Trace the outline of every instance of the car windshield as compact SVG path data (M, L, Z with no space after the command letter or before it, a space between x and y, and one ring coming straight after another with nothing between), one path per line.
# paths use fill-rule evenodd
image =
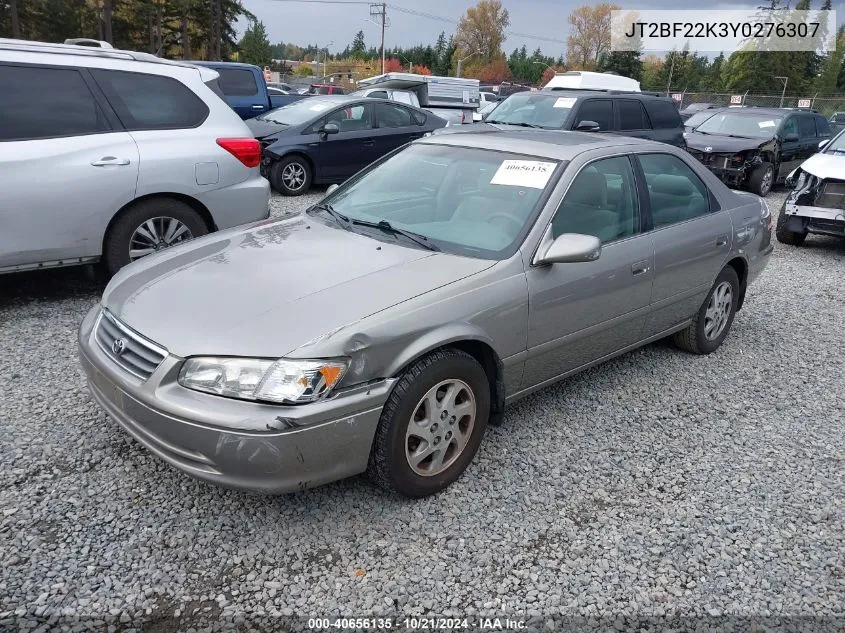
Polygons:
M512 253L532 225L541 197L554 183L553 175L560 163L552 159L463 147L419 143L412 145L355 177L322 200L334 213L349 220L343 223L345 228L389 239L402 239L378 228L357 225L356 221L372 224L387 221L391 227L415 234L437 249L458 254L487 259L500 259Z
M845 134L840 133L829 142L823 149L823 153L838 154L845 154Z
M495 123L519 125L527 125L550 129L559 129L563 128L569 115L578 98L574 97L545 93L527 92L513 94L499 104L494 114L488 118L487 123Z
M769 138L773 136L783 117L770 114L752 114L728 112L716 114L697 127L696 131L708 134L716 134L737 136L751 138Z
M703 111L695 113L691 116L684 122L684 126L688 128L695 128L701 125L705 121L714 116L714 111Z
M274 123L286 125L290 126L305 123L317 117L322 113L339 104L336 100L314 97L297 101L292 103L272 110L261 116L256 119Z

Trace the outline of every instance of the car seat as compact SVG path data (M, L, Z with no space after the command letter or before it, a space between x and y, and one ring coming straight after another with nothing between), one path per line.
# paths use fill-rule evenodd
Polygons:
M664 226L680 222L705 214L708 209L707 201L687 177L667 174L660 174L650 178L650 194L652 210L652 216L655 227Z

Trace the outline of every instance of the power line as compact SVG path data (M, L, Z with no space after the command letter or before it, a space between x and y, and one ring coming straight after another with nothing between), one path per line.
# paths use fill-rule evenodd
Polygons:
M458 20L396 5L391 3L381 3L387 8L401 13L447 23L455 25L460 24ZM331 4L370 5L374 3L363 0L272 0L276 2L294 2L308 4ZM511 31L506 31L506 35L525 39L541 41L559 44L567 44L566 40Z

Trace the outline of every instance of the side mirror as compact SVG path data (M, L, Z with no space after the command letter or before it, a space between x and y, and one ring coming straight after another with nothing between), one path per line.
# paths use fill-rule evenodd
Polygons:
M327 196L336 190L339 186L339 185L335 183L336 184L331 184L326 190L325 196L326 195Z
M830 140L831 139L827 139L820 141L818 145L818 149L821 150L829 144Z
M580 131L595 132L600 131L600 127L598 123L594 121L588 120L581 120L577 125L575 129L576 131Z
M324 125L321 129L321 134L327 135L338 134L340 130L337 124L329 122Z
M799 140L799 138L798 134L792 133L785 135L784 140L784 141L789 142L794 142Z
M544 264L589 262L597 260L601 253L601 241L595 236L568 233L558 236L538 258L537 263Z

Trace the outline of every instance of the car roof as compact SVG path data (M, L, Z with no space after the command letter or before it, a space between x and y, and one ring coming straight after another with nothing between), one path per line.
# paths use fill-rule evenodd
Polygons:
M558 97L562 95L574 97L632 98L637 99L654 99L669 100L669 97L650 94L649 93L615 90L593 90L566 88L544 88L541 90L529 92L530 95L554 96ZM521 94L528 91L522 91L514 94Z
M157 57L151 54L112 48L104 48L88 46L82 46L75 44L60 44L35 41L0 38L0 50L7 50L21 52L73 55L91 58L101 58L120 59L130 61L146 62L165 65L183 67L195 67L191 62L169 60Z
M569 160L584 151L606 147L642 147L646 146L666 151L669 146L665 144L642 139L597 133L591 133L550 130L507 130L490 126L490 129L454 132L429 136L416 143L457 146L481 149L504 151L518 154L531 155L559 160Z
M220 66L230 68L237 68L253 70L262 70L258 65L239 62L212 61L198 60L193 60L186 63L205 66Z

